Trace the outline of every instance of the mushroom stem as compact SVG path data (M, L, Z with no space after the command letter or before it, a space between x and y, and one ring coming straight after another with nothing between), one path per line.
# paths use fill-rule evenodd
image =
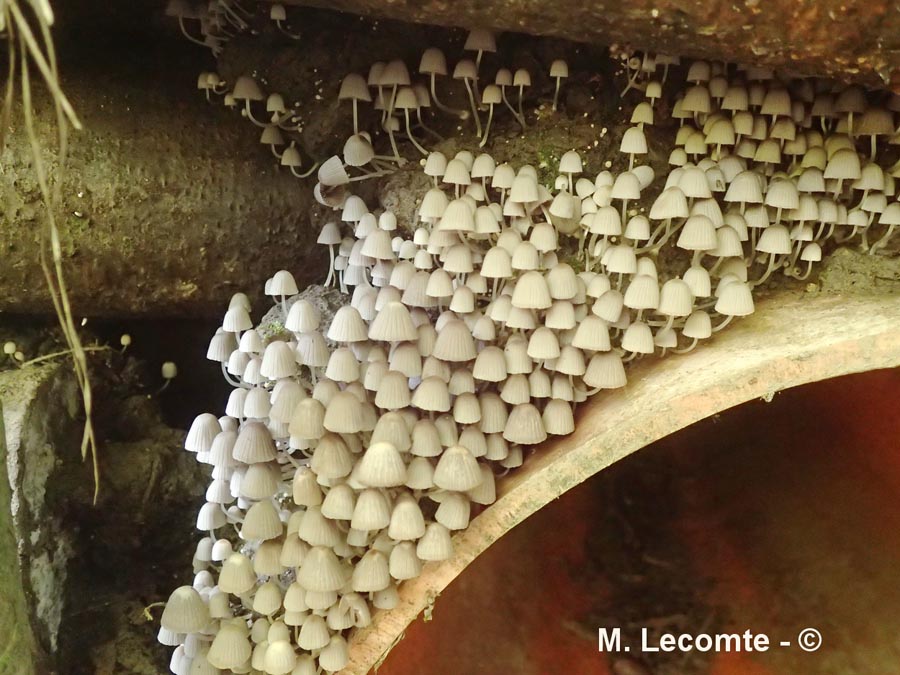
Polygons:
M511 112L513 115L515 120L522 126L524 131L525 126L523 121L524 120L520 119L518 111L513 107L506 96L505 90L506 88L505 86L501 86L501 97L503 102Z
M318 168L319 164L318 162L315 162L309 170L303 173L298 172L295 167L291 166L290 169L291 173L298 178L305 178L309 176Z
M876 145L876 137L873 133L870 137L871 141L871 160L874 162L876 155L877 150Z
M233 387L238 388L242 387L242 383L238 380L233 379L228 371L226 362L221 362L221 368L223 376L228 384Z
M281 159L283 155L283 151L279 152L274 144L271 144L270 147L272 153L276 158Z
M179 26L183 35L190 41L203 47L208 48L209 46L203 41L193 37L188 33L184 25L184 21L183 17L178 17Z
M442 142L445 139L439 134L428 126L426 124L422 118L422 109L417 107L416 111L416 115L419 125L422 129L424 131L434 137L438 142Z
M292 33L282 24L281 20L276 20L276 24L279 30L285 35L291 39L296 40L300 40L302 36L298 33Z
M324 287L329 287L334 280L334 264L335 260L334 251L334 246L329 244L329 255L330 261L328 274L324 283Z
M482 128L472 88L468 78L463 78L464 83L468 94L476 126L476 131L479 138L482 134Z
M654 246L654 241L662 232L664 237L671 223L671 217L661 222L652 233L650 237L647 241L647 246L637 251L642 252L652 249Z
M712 328L712 332L717 332L722 329L726 327L731 321L734 318L733 315L728 315L723 322L716 326Z
M431 72L430 79L430 83L431 97L436 107L445 112L456 116L462 119L467 115L467 112L452 108L446 105L439 100L436 94L435 78L435 74Z
M353 121L354 135L358 135L359 131L358 130L358 118L357 103L357 99L353 97L352 101L353 115Z
M300 118L294 113L298 112L293 110L286 113L282 116L275 114L272 118L272 123L276 125L282 130L299 132L301 128L300 124L295 121Z
M838 177L835 189L834 196L835 200L839 199L843 189L843 179Z
M480 65L483 53L482 50L478 50L477 53L475 63L475 69L474 88L476 96L476 100L479 101L481 100L481 96L479 87L478 82L478 76L480 72Z
M489 105L489 114L485 128L483 137L479 144L479 147L484 147L487 142L492 121L494 107L493 103Z
M421 154L426 155L429 153L416 139L412 131L410 126L409 113L409 109L404 109L405 124L408 137L412 144L419 150Z
M853 226L853 227L850 233L842 237L835 237L835 243L843 243L850 240L856 235L858 230L858 226Z
M698 338L694 337L690 345L682 349L672 349L672 353L678 354L682 354L687 353L691 351L695 348L698 343Z
M895 226L894 224L891 224L885 234L878 240L872 245L868 252L869 255L874 255L877 249L886 246L893 233Z
M231 8L227 2L219 2L218 4L222 7L225 13L226 19L238 28L245 29L248 25L246 21L238 14L233 10Z
M766 270L762 277L756 281L751 283L751 288L758 286L765 282L774 270L776 266L775 261L778 256L774 253L770 253L768 265Z
M562 78L558 77L557 76L556 81L552 109L555 112L558 108L558 97L560 89L561 81Z
M372 172L368 172L360 176L354 176L349 179L350 182L356 182L373 178L375 178L387 175L394 173L393 168L388 170L383 170Z
M244 109L246 116L251 122L260 127L264 127L268 126L268 123L259 121L253 116L251 108L249 99L245 99L245 104Z
M397 86L395 83L392 88L391 97L386 111L387 115L385 118L390 128L390 119L393 115L394 107L396 102Z
M796 248L791 255L788 262L786 266L788 270L793 267L800 255L803 242L798 240ZM787 270L784 274L788 274Z
M524 129L527 125L525 116L523 110L523 95L524 85L519 84L518 93L518 105L519 119Z
M794 277L799 280L806 280L810 275L812 270L813 262L811 261L807 261L807 268L805 273L801 274L795 269Z
M390 120L387 124L387 129L393 153L394 157L394 161L398 164L400 164L401 160L394 136Z

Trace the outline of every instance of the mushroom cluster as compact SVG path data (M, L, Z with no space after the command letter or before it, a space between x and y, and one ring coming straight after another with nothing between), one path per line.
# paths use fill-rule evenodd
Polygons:
M177 19L182 34L189 41L209 49L213 55L219 55L225 43L236 34L247 30L250 26L249 21L253 14L241 6L237 0L218 0L214 2L193 2L189 0L168 0L165 10L167 16ZM197 34L192 34L186 22L196 23Z
M422 53L418 68L422 81L417 83L402 59L373 63L366 78L357 73L348 74L342 81L338 95L339 101L350 101L352 105L354 134L348 141L343 153L345 165L355 167L363 165L354 163L354 150L362 145L371 145L371 136L359 128L358 109L359 104L371 104L378 117L380 129L388 134L393 155L376 159L386 160L401 164L405 161L400 155L395 138L403 129L407 139L422 156L429 154L416 133L421 132L441 142L441 137L427 126L422 116L424 111L432 108L471 122L482 147L487 144L493 120L503 107L524 130L527 125L523 104L526 89L532 85L531 73L523 67L514 71L502 66L496 69L492 81L485 76L482 60L484 53L497 53L496 37L485 29L473 29L468 34L462 51L475 53L475 58L461 58L450 71L444 51L431 46ZM467 109L455 109L441 102L437 87L438 78L449 76L454 80L462 82L465 88L469 105ZM553 105L556 111L561 81L569 76L566 61L557 58L551 65L549 74L556 82ZM411 116L415 117L415 128L411 123Z
M345 143L342 154L344 165L357 174L353 180L362 180L385 175L406 161L398 148L398 139L405 139L419 153L427 156L426 137L437 143L444 139L426 123L425 114L429 111L447 114L460 120L470 120L483 148L487 144L494 119L504 108L524 131L527 125L523 101L532 83L531 73L523 67L514 71L502 66L493 69L493 78L487 78L482 62L484 54L497 52L496 37L489 31L477 28L470 31L462 49L473 57L458 59L451 72L445 53L437 47L429 47L422 53L418 67L419 82L402 59L374 62L366 75L351 73L343 77L338 90L338 102L348 102L352 111L353 134ZM281 166L287 167L297 178L307 178L319 165L315 162L306 170L300 171L303 162L299 147L304 118L298 102L289 107L281 93L263 93L257 73L240 75L231 87L214 71L202 71L197 77L197 88L211 102L213 94L222 96L225 107L239 111L242 116L261 129L259 142L269 148ZM249 25L243 18L252 16L235 2L194 6L185 0L169 0L166 13L178 20L182 31L190 41L210 47L217 56L227 41L237 33L247 32ZM438 80L448 77L465 87L468 103L465 109L456 109L442 102L438 93ZM555 82L552 110L556 111L562 81L569 76L567 62L557 58L550 66L549 75ZM280 32L294 39L300 38L286 26L287 14L282 4L272 4L268 16ZM391 150L391 155L377 155L373 148L373 134L386 134ZM377 128L369 130L360 127L360 106L371 106ZM185 28L185 18L199 21L202 39L193 37Z
M300 675L340 671L348 662L347 632L370 623L373 608L389 610L398 602L397 585L453 554L452 533L466 528L475 511L495 501L495 478L522 464L528 451L551 436L573 432L576 405L600 390L626 386L626 364L636 359L688 351L736 318L754 311L754 289L777 273L805 279L829 240L858 240L871 254L886 246L900 218L894 182L900 166L881 167L884 146L900 141L895 129L900 97L803 80L781 80L769 70L693 62L671 112L680 125L664 181L643 160L650 153L644 129L653 124L663 90L654 70L668 61L644 58L637 63L629 87L644 91L620 144L622 171L587 172L577 151L563 154L553 186L541 185L534 166L513 166L485 154L428 152L420 164L431 185L408 214L370 207L349 189L354 181L381 172L400 155L378 158L361 130L318 170L315 196L335 214L321 228L318 242L330 251L327 284L338 286L349 298L328 323L300 291L290 271L275 272L264 291L283 312L285 333L265 340L255 327L246 295L235 295L207 351L233 388L223 417L202 413L191 426L184 447L210 468L211 481L196 525L205 534L196 547L193 584L174 591L162 616L159 640L175 647L170 668L175 675L233 673ZM374 83L388 130L401 109L409 139L414 139L401 77ZM470 85L473 117L480 55L493 44L482 35L469 46L477 53ZM263 97L249 89L241 94L246 107Z

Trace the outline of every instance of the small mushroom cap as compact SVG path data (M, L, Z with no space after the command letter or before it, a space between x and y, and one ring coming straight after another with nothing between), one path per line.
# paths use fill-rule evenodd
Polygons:
M433 480L436 486L445 490L462 491L472 489L481 483L482 477L477 460L467 448L459 445L453 445L445 450L441 456L436 467Z
M433 47L428 47L423 53L420 61L419 72L423 74L447 75L447 64L445 56L441 50Z
M557 78L567 78L569 75L569 70L567 62L561 59L556 59L551 63L550 72L550 77Z
M489 105L501 104L502 100L500 87L494 84L488 84L482 92L482 103Z
M286 11L285 7L281 4L276 3L272 5L270 9L269 16L270 20L278 22L279 21L285 21L287 17Z
M362 457L357 468L357 479L367 486L379 488L396 487L404 484L407 478L406 467L401 455L397 449L391 442L379 441L371 444Z
M254 79L248 76L239 76L236 81L232 94L235 100L242 101L254 101L263 100L265 96Z
M239 667L250 660L252 652L252 646L246 631L246 626L234 620L223 621L205 657L208 663L218 669L225 670Z
M749 285L736 279L728 284L722 289L715 305L715 310L721 314L732 316L745 316L754 313L754 305L751 291Z
M474 28L469 33L463 47L466 51L496 52L496 42L494 34L488 30L481 28Z
M462 80L477 80L477 69L474 61L467 59L461 59L455 66L452 75L453 79Z
M161 627L176 633L198 633L205 629L210 620L209 610L197 590L190 586L181 586L171 594L165 606L161 619Z
M546 439L547 435L540 413L535 406L529 403L515 405L510 413L503 435L504 439L512 443L525 444L537 444Z
M514 74L513 85L517 87L530 87L532 83L530 72L525 69L521 68L516 70Z
M338 95L338 100L358 100L368 102L372 100L366 81L362 76L356 73L350 73L343 78Z
M806 262L818 262L822 260L822 251L821 246L817 243L813 242L805 245L801 253L800 259Z

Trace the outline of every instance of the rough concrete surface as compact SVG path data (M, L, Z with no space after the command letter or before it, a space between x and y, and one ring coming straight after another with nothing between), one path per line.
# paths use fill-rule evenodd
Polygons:
M3 571L0 575L0 675L32 675L35 671L34 655L35 647L22 580L18 557L18 548L10 508L11 492L6 469L6 447L2 418L0 418L0 567Z
M63 457L77 451L80 440L80 430L75 418L77 407L76 388L73 376L56 364L0 372L0 402L3 408L7 456L5 466L9 479L12 522L16 533L17 555L23 566L23 579L38 640L45 653L56 651L63 609L63 591L67 578L67 565L72 552L73 536L55 516L51 509L54 474Z

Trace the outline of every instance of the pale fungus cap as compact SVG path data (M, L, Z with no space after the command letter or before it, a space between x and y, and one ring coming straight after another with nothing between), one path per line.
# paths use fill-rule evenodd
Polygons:
M493 33L488 30L481 28L473 28L468 34L463 49L468 51L491 52L497 52L496 41Z
M166 603L160 622L162 627L175 633L196 633L205 629L210 620L209 610L198 592L190 586L182 586L173 591Z
M419 70L420 73L432 75L447 75L447 65L445 56L441 50L433 47L429 47L423 53L420 61Z

